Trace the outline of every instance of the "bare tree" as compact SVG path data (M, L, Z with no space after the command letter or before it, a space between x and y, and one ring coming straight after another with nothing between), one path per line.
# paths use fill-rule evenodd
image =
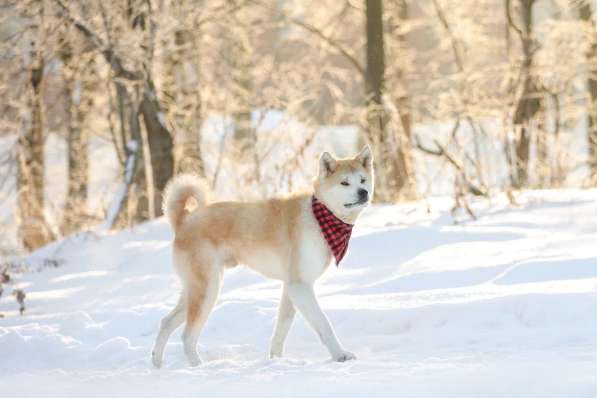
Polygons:
M229 23L225 25L223 49L224 58L230 72L232 105L231 111L234 128L234 145L235 157L242 162L252 162L255 156L256 134L252 120L253 99L254 91L252 75L252 57L254 52L251 41L250 30L247 24L247 15L241 10L231 13Z
M365 87L367 106L367 132L369 139L373 144L376 162L376 196L382 201L390 200L391 191L396 188L396 181L393 174L395 170L390 151L387 124L387 116L383 101L384 92L385 64L384 36L383 25L383 6L381 0L365 0L366 36L367 40L366 53L366 74Z
M516 129L517 138L515 144L514 157L513 161L514 165L513 185L519 188L527 185L529 178L529 163L531 148L531 127L532 120L541 108L542 95L537 84L533 61L537 47L533 35L533 6L536 0L518 0L519 11L521 26L516 23L512 15L510 0L506 0L506 12L509 25L516 33L520 39L522 51L522 59L518 87L518 92L512 122Z
M174 19L170 22L176 26L172 33L162 37L162 60L164 71L162 78L162 89L164 109L168 119L174 127L175 141L176 169L180 172L194 173L205 176L205 168L201 154L200 135L202 120L202 94L200 89L201 77L200 62L202 42L202 33L198 21L198 13L203 5L203 1L195 1L187 4L174 1L164 5L163 13Z
M589 48L586 56L588 68L588 76L587 81L589 97L587 115L587 123L588 127L587 134L587 140L589 152L590 177L592 185L597 185L597 37L597 28L591 7L591 2L587 1L581 4L579 11L581 20L585 22L589 37Z
M87 207L89 172L89 157L88 153L89 127L87 120L92 111L98 80L94 54L89 52L85 53L77 48L69 29L65 29L61 36L58 54L62 62L62 70L65 99L65 125L67 132L68 160L67 193L68 201L64 207L62 226L62 233L67 234L79 230L84 224L87 217Z
M46 221L44 213L44 126L42 93L45 74L45 59L42 50L46 29L44 18L44 6L43 1L34 1L29 4L31 12L29 28L26 33L29 40L28 50L22 60L24 68L28 71L28 85L26 91L26 106L23 117L23 126L18 140L17 163L17 180L19 215L19 226L21 239L25 248L30 250L35 249L46 244L53 239L53 234Z
M129 156L140 157L143 153L143 140L141 128L145 129L149 161L136 161L135 184L137 188L153 183L153 187L140 191L136 196L137 203L135 217L137 221L150 218L152 209L158 215L162 213L161 206L162 194L168 181L174 173L173 144L172 137L165 123L165 117L160 104L153 79L152 68L155 33L155 22L153 18L153 10L149 1L129 1L127 9L126 22L119 27L127 27L138 34L139 41L137 69L128 69L125 60L117 51L111 38L110 26L112 22L102 7L102 10L107 39L103 39L89 26L77 17L59 0L54 0L58 8L59 14L64 17L65 21L74 26L102 55L112 70L120 103L130 105L130 136L122 147L129 149ZM143 125L138 121L142 115ZM119 211L125 207L120 204ZM149 164L152 170L146 170ZM152 194L147 192L154 188Z
M394 9L389 12L387 40L389 53L394 61L389 67L389 72L393 75L389 75L386 84L391 85L388 89L390 101L394 104L398 114L390 116L390 123L397 130L394 134L396 145L396 164L395 169L396 175L396 196L401 199L411 200L417 198L417 188L414 161L412 150L412 136L413 116L412 103L407 82L405 77L408 67L409 58L408 54L409 50L406 26L408 22L408 4L406 0L395 0Z

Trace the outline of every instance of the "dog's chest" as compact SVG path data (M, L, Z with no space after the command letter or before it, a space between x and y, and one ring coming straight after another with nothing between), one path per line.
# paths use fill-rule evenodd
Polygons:
M305 226L301 235L299 255L299 269L302 279L306 282L313 282L323 274L329 265L332 257L332 255L327 243L324 239L317 221L312 217L308 217L305 221Z

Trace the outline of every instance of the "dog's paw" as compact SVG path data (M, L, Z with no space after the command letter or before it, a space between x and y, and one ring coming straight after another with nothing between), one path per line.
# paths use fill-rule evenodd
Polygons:
M345 351L333 359L337 362L345 362L351 360L356 360L356 358L355 354L352 353L347 351Z
M270 348L270 353L269 355L270 359L279 358L283 356L284 346L284 345L274 341L271 345Z
M280 358L284 355L283 354L282 350L271 350L269 356L270 359Z
M152 362L155 368L161 368L162 364L162 358L161 358L154 352L152 352Z
M189 363L189 366L192 367L196 367L202 364L202 362L198 355L194 355L196 356L190 356L187 358Z

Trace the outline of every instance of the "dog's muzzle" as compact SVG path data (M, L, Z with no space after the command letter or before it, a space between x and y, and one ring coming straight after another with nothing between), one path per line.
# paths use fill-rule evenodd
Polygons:
M345 207L349 208L359 206L367 203L369 199L369 194L367 190L360 188L357 192L358 196L358 200L356 202L344 204Z

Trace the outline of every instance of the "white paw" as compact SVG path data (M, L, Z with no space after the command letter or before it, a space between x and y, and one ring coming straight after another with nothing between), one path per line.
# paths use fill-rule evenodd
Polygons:
M195 367L201 364L201 361L199 356L195 348L191 346L187 346L189 347L185 347L185 353L189 363L191 367Z
M191 367L196 367L200 365L201 363L201 361L198 356L189 356L188 359L189 363Z
M341 353L341 354L334 358L333 359L338 362L345 362L351 360L355 360L356 358L355 354L352 353L347 351L345 351Z
M284 355L283 354L282 350L271 350L269 355L270 359L279 358L280 358Z
M270 346L270 359L277 358L279 358L283 356L284 346L284 344L279 342L280 341L273 341Z
M154 366L155 367L159 369L162 365L162 358L161 358L154 352L152 352L152 362Z

